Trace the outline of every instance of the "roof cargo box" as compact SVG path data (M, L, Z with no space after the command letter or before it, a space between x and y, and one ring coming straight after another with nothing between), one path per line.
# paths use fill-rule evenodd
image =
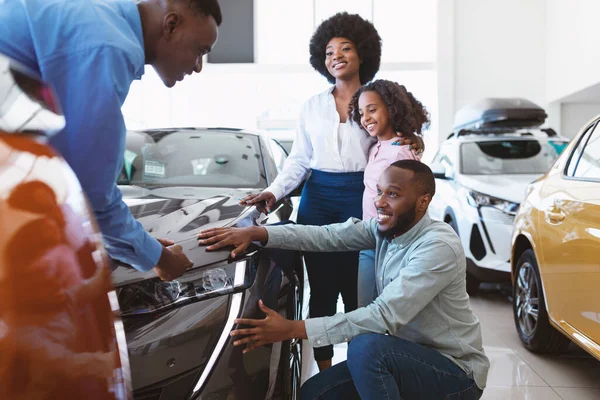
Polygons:
M528 100L519 98L486 98L472 104L465 106L458 111L455 116L454 127L454 132L462 130L476 131L480 130L482 131L506 128L527 128L536 127L542 125L547 117L546 111L534 103Z

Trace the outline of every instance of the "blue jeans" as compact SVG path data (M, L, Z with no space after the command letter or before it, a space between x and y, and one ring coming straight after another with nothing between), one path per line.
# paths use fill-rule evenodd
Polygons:
M358 283L357 292L358 308L364 307L373 302L376 297L375 254L375 250L362 250L359 255Z
M364 334L356 337L349 343L347 361L336 365L319 373L304 383L301 389L301 399L306 400L352 399L375 400L401 399L408 400L435 400L439 399L466 400L475 400L481 397L482 392L476 385L472 377L454 363L437 351L394 336L375 334Z

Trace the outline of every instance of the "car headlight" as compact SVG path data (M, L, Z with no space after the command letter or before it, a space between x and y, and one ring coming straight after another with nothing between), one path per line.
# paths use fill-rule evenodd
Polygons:
M161 281L158 277L130 284L117 288L116 291L121 310L121 316L147 314L175 306L178 306L212 297L240 291L251 286L253 279L252 257L230 263L223 263L203 268L192 269L176 280L169 282Z
M470 205L474 207L493 207L503 212L511 215L515 215L519 207L519 204L508 201L484 194L472 190L468 192L467 200Z

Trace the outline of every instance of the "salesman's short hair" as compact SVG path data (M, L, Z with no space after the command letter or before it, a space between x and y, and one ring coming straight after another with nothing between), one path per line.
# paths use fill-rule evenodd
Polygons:
M171 2L185 2L189 8L206 16L212 16L215 20L217 26L220 26L222 22L222 13L221 8L217 0L168 0Z

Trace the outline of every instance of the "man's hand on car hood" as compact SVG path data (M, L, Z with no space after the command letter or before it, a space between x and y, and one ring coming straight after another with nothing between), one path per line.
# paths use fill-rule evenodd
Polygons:
M185 271L193 266L192 262L183 252L181 245L172 245L167 247L163 247L162 253L158 264L154 269L159 278L164 281L172 281L185 273ZM164 239L160 239L161 244L168 243L169 241Z

